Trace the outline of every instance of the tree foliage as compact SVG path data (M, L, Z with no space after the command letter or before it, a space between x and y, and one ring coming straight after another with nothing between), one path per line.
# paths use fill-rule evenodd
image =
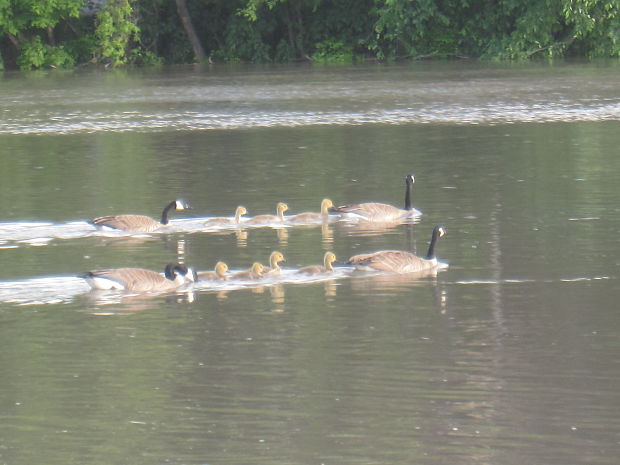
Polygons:
M139 38L139 29L133 17L132 19L133 9L129 0L122 0L114 3L110 2L97 14L96 21L96 25L94 33L96 46L94 50L95 60L101 62L108 62L113 66L119 66L127 63L130 55L129 46L132 41L137 42Z
M620 57L620 2L616 0L0 0L0 52L5 68L20 67L24 69L41 67L72 66L90 62L116 66L132 63L185 63L201 59L224 62L350 61L360 59L392 60L431 57L468 57L490 59L528 59L534 57L550 58L572 56L597 57Z

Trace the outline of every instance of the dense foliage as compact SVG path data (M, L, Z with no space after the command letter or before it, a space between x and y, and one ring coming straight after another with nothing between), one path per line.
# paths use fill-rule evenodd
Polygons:
M0 54L5 69L15 68L68 67L89 63L117 66L129 63L185 63L204 60L219 62L283 62L301 60L350 62L365 59L392 60L431 57L469 57L491 59L524 59L532 57L620 57L620 1L616 0L0 0Z

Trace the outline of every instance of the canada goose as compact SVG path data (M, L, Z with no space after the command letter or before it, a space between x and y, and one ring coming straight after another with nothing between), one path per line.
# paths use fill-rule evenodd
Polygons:
M279 202L276 207L277 215L258 215L251 218L247 220L244 224L253 225L263 224L278 223L285 221L284 216L284 212L288 210L288 205L283 202Z
M384 271L398 273L404 273L417 272L430 269L437 267L438 263L435 254L435 247L437 240L445 234L445 229L441 226L436 226L433 230L428 252L425 258L419 257L409 252L393 250L380 251L368 254L355 255L348 260L347 264L355 265L358 269Z
M215 266L214 271L201 272L197 273L198 280L215 281L220 281L228 279L227 270L228 272L228 267L226 263L218 261Z
M281 269L279 265L280 262L284 262L286 261L282 253L278 251L275 251L270 254L269 261L269 267L264 267L264 275L276 275L280 273Z
M334 270L332 263L336 261L336 257L334 253L330 252L326 252L324 255L324 266L314 265L308 266L300 268L296 273L303 274L312 275L328 273L332 273Z
M195 272L190 268L181 264L174 263L166 265L164 275L154 271L140 268L125 268L98 270L87 272L81 276L88 283L91 288L101 290L123 290L133 292L141 292L166 291L176 289L189 282L194 282L196 279Z
M327 221L329 214L329 209L334 207L333 202L329 199L323 199L321 203L320 213L308 212L298 214L287 218L287 221L297 223L304 223L322 221Z
M169 203L163 210L161 218L159 222L147 216L141 215L117 215L100 217L92 219L89 223L102 230L107 228L131 232L153 232L167 225L168 223L168 212L172 209L180 211L191 208L185 201L178 199Z
M216 217L208 219L204 224L207 226L220 225L230 225L237 224L237 225L241 223L241 216L248 214L247 209L243 206L238 206L235 211L234 218L224 217Z
M254 280L263 278L264 267L261 263L255 262L249 270L241 271L233 274L230 279L241 280Z
M405 178L406 186L405 201L405 205L404 209L400 209L388 204L373 202L346 205L332 208L331 211L343 214L341 218L361 221L378 222L382 222L399 221L418 216L422 214L419 210L413 208L411 201L411 192L415 179L412 174L408 174Z

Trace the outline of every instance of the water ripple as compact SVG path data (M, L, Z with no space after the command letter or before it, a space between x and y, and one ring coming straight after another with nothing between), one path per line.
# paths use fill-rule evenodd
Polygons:
M508 104L500 103L474 106L452 105L445 106L433 105L416 108L402 108L369 109L358 111L339 111L335 110L313 111L263 111L251 110L232 112L210 112L188 111L152 113L141 113L124 111L102 112L84 110L80 112L36 114L5 118L0 127L0 133L11 134L63 134L109 132L145 132L177 130L204 130L331 125L400 124L417 124L446 123L459 125L482 124L499 124L533 122L560 122L616 120L620 118L620 101L594 103L590 105L579 105L575 103L552 103Z

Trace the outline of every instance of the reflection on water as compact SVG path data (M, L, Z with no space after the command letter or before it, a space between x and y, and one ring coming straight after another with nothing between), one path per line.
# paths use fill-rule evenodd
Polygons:
M371 273L356 271L353 272L353 276L359 278L352 281L351 286L356 292L371 294L383 290L385 294L389 294L395 291L401 291L410 289L417 286L428 287L428 278L436 278L441 269L431 269L417 272L400 274L390 273Z
M342 221L338 222L338 226L347 234L351 236L379 236L387 233L394 232L394 230L404 224L415 224L419 222L419 218L414 220L409 220L405 222L362 222L364 221L354 222Z
M127 294L116 292L92 290L86 293L82 299L85 303L88 311L97 316L106 316L122 314L126 315L138 312L151 311L163 302L170 304L192 304L196 297L191 289L180 289L168 293L150 294Z

